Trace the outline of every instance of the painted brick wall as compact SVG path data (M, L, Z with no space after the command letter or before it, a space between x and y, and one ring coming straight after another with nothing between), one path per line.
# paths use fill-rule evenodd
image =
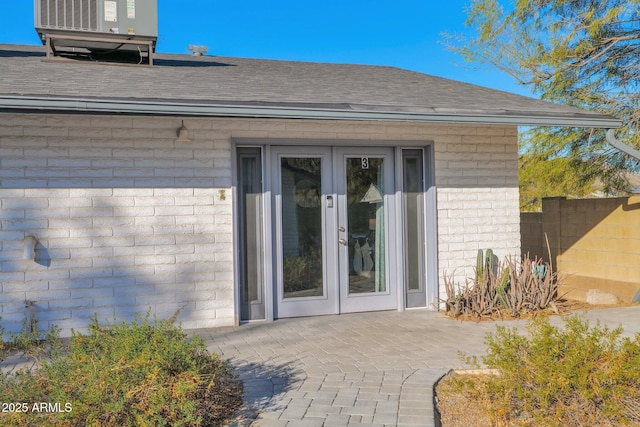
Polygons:
M15 115L0 115L0 243L1 321L8 331L19 329L25 316L24 300L35 301L35 311L42 330L54 322L68 335L71 327L82 330L95 312L101 320L112 318L126 319L149 309L160 317L168 317L181 308L180 319L187 328L229 325L233 323L232 219L229 135L211 133L188 144L175 144L176 120L122 117ZM23 237L31 234L38 239L35 262L23 260Z
M180 319L186 329L234 324L231 165L232 138L410 141L434 141L435 152L439 234L439 276L453 271L461 282L470 274L477 248L492 248L499 257L519 254L520 243L518 205L516 128L322 121L237 119L188 119L184 122L191 132L192 143L175 143L180 118L167 118L0 114L0 316L7 331L19 330L25 317L24 300L35 301L35 310L43 328L56 323L67 336L72 328L83 330L89 316L129 318L135 313L149 310L163 318L181 309ZM31 234L39 239L35 262L22 259L23 238Z
M446 296L442 281L443 274L452 275L456 282L463 284L467 277L472 277L478 249L492 249L501 260L509 256L520 257L520 235L517 136L517 128L456 126L449 128L446 136L435 137L436 167L436 179L438 188L439 272L441 278L440 295L442 299Z

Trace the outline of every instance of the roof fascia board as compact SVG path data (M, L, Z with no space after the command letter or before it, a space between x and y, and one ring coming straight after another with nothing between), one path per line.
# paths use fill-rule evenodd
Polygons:
M297 108L282 106L261 106L177 103L138 101L35 97L7 96L0 96L0 109L16 110L35 110L67 112L171 115L186 116L221 117L284 118L307 119L356 120L385 121L406 121L436 123L483 124L524 126L548 126L602 128L616 128L621 126L621 121L613 118L599 117L540 116L523 114L494 114L418 113L406 112L329 109Z

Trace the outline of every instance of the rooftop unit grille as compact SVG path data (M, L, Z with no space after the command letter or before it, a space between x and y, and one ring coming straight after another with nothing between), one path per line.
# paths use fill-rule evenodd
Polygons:
M71 30L94 31L98 31L98 0L40 0L40 10L39 23L41 28L50 28Z
M157 0L34 0L35 28L42 42L46 47L47 60L55 57L96 61L131 62L152 64L158 34L157 23Z

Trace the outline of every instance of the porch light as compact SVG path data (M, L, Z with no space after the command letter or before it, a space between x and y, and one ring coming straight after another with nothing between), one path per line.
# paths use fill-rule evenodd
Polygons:
M174 142L191 142L190 133L186 126L184 125L184 121L182 121L182 123L180 127L176 130L177 138Z

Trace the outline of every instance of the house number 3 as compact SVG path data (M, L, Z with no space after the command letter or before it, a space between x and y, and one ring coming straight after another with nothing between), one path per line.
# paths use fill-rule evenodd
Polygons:
M364 169L369 169L369 158L364 157L362 158L361 159L361 168Z

